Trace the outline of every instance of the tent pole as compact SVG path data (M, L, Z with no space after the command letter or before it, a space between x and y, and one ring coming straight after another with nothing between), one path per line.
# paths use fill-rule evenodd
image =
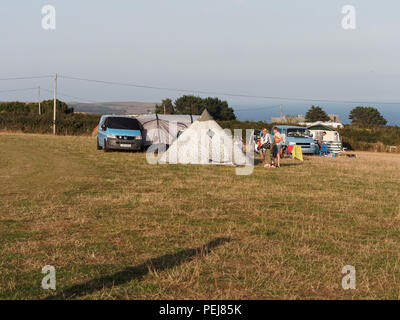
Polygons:
M158 134L158 142L161 143L160 129L159 124L159 118L157 112L156 115L157 124Z

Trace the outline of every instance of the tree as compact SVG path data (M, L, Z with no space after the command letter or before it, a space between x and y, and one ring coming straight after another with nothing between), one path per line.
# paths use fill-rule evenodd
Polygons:
M358 124L364 126L374 126L385 125L387 124L387 120L383 117L377 109L372 107L366 107L358 106L350 111L349 118L353 122L351 123Z
M321 107L312 105L310 109L307 112L305 117L307 122L324 121L329 121L330 119L326 113Z
M166 99L162 102L161 106L156 106L156 112L160 113L164 112L162 107L165 102L168 109L174 111L170 113L181 114L187 114L200 115L206 108L212 117L216 120L235 120L236 118L233 109L228 106L228 103L217 98L208 97L203 99L203 98L196 96L189 95L185 95L175 100L174 106L170 99Z
M203 100L201 97L189 95L185 95L175 100L175 107L176 113L181 114L201 114L204 108L203 107Z
M171 99L168 98L163 100L162 101L161 105L156 105L156 107L155 112L159 114L174 114L175 112L175 110Z
M223 101L219 100L221 99L208 97L209 98L203 99L203 107L200 113L206 108L214 119L219 120L235 120L236 118L233 109L229 107L227 101Z
M58 113L65 114L73 114L74 112L74 108L70 107L64 102L57 99L56 102L56 108ZM41 102L41 106L43 114L44 113L53 113L54 104L54 100L50 99L52 100L45 100ZM37 110L37 103L33 103L35 104L30 103L31 108L35 113Z

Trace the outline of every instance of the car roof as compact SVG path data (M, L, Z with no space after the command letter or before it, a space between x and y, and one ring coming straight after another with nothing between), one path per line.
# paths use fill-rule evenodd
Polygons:
M289 129L287 128L296 129L306 129L308 128L299 126L283 125L277 125L276 127L280 129Z
M134 117L122 115L102 115L102 118L114 117L123 118L127 118L134 119Z

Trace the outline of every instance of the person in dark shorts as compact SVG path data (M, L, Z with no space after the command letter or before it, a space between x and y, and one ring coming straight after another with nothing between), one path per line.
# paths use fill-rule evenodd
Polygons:
M280 168L281 152L283 140L283 138L279 132L277 127L274 127L273 129L274 135L275 149L277 161L277 167Z

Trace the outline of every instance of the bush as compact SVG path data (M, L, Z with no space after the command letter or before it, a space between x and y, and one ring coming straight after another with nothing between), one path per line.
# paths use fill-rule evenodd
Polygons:
M343 141L343 145L349 149L365 151L370 151L385 152L390 151L390 146L396 146L400 145L400 127L394 126L380 126L370 127L366 128L361 126L355 125L347 125L343 128L340 131Z
M52 133L53 115L53 100L48 100L41 103L42 114L38 115L38 103L8 102L0 103L0 129L10 131L19 131L27 133ZM57 100L56 106L57 110L56 128L57 134L74 135L89 135L97 125L101 115L93 114L79 114L73 113L73 109L68 107L64 102Z

